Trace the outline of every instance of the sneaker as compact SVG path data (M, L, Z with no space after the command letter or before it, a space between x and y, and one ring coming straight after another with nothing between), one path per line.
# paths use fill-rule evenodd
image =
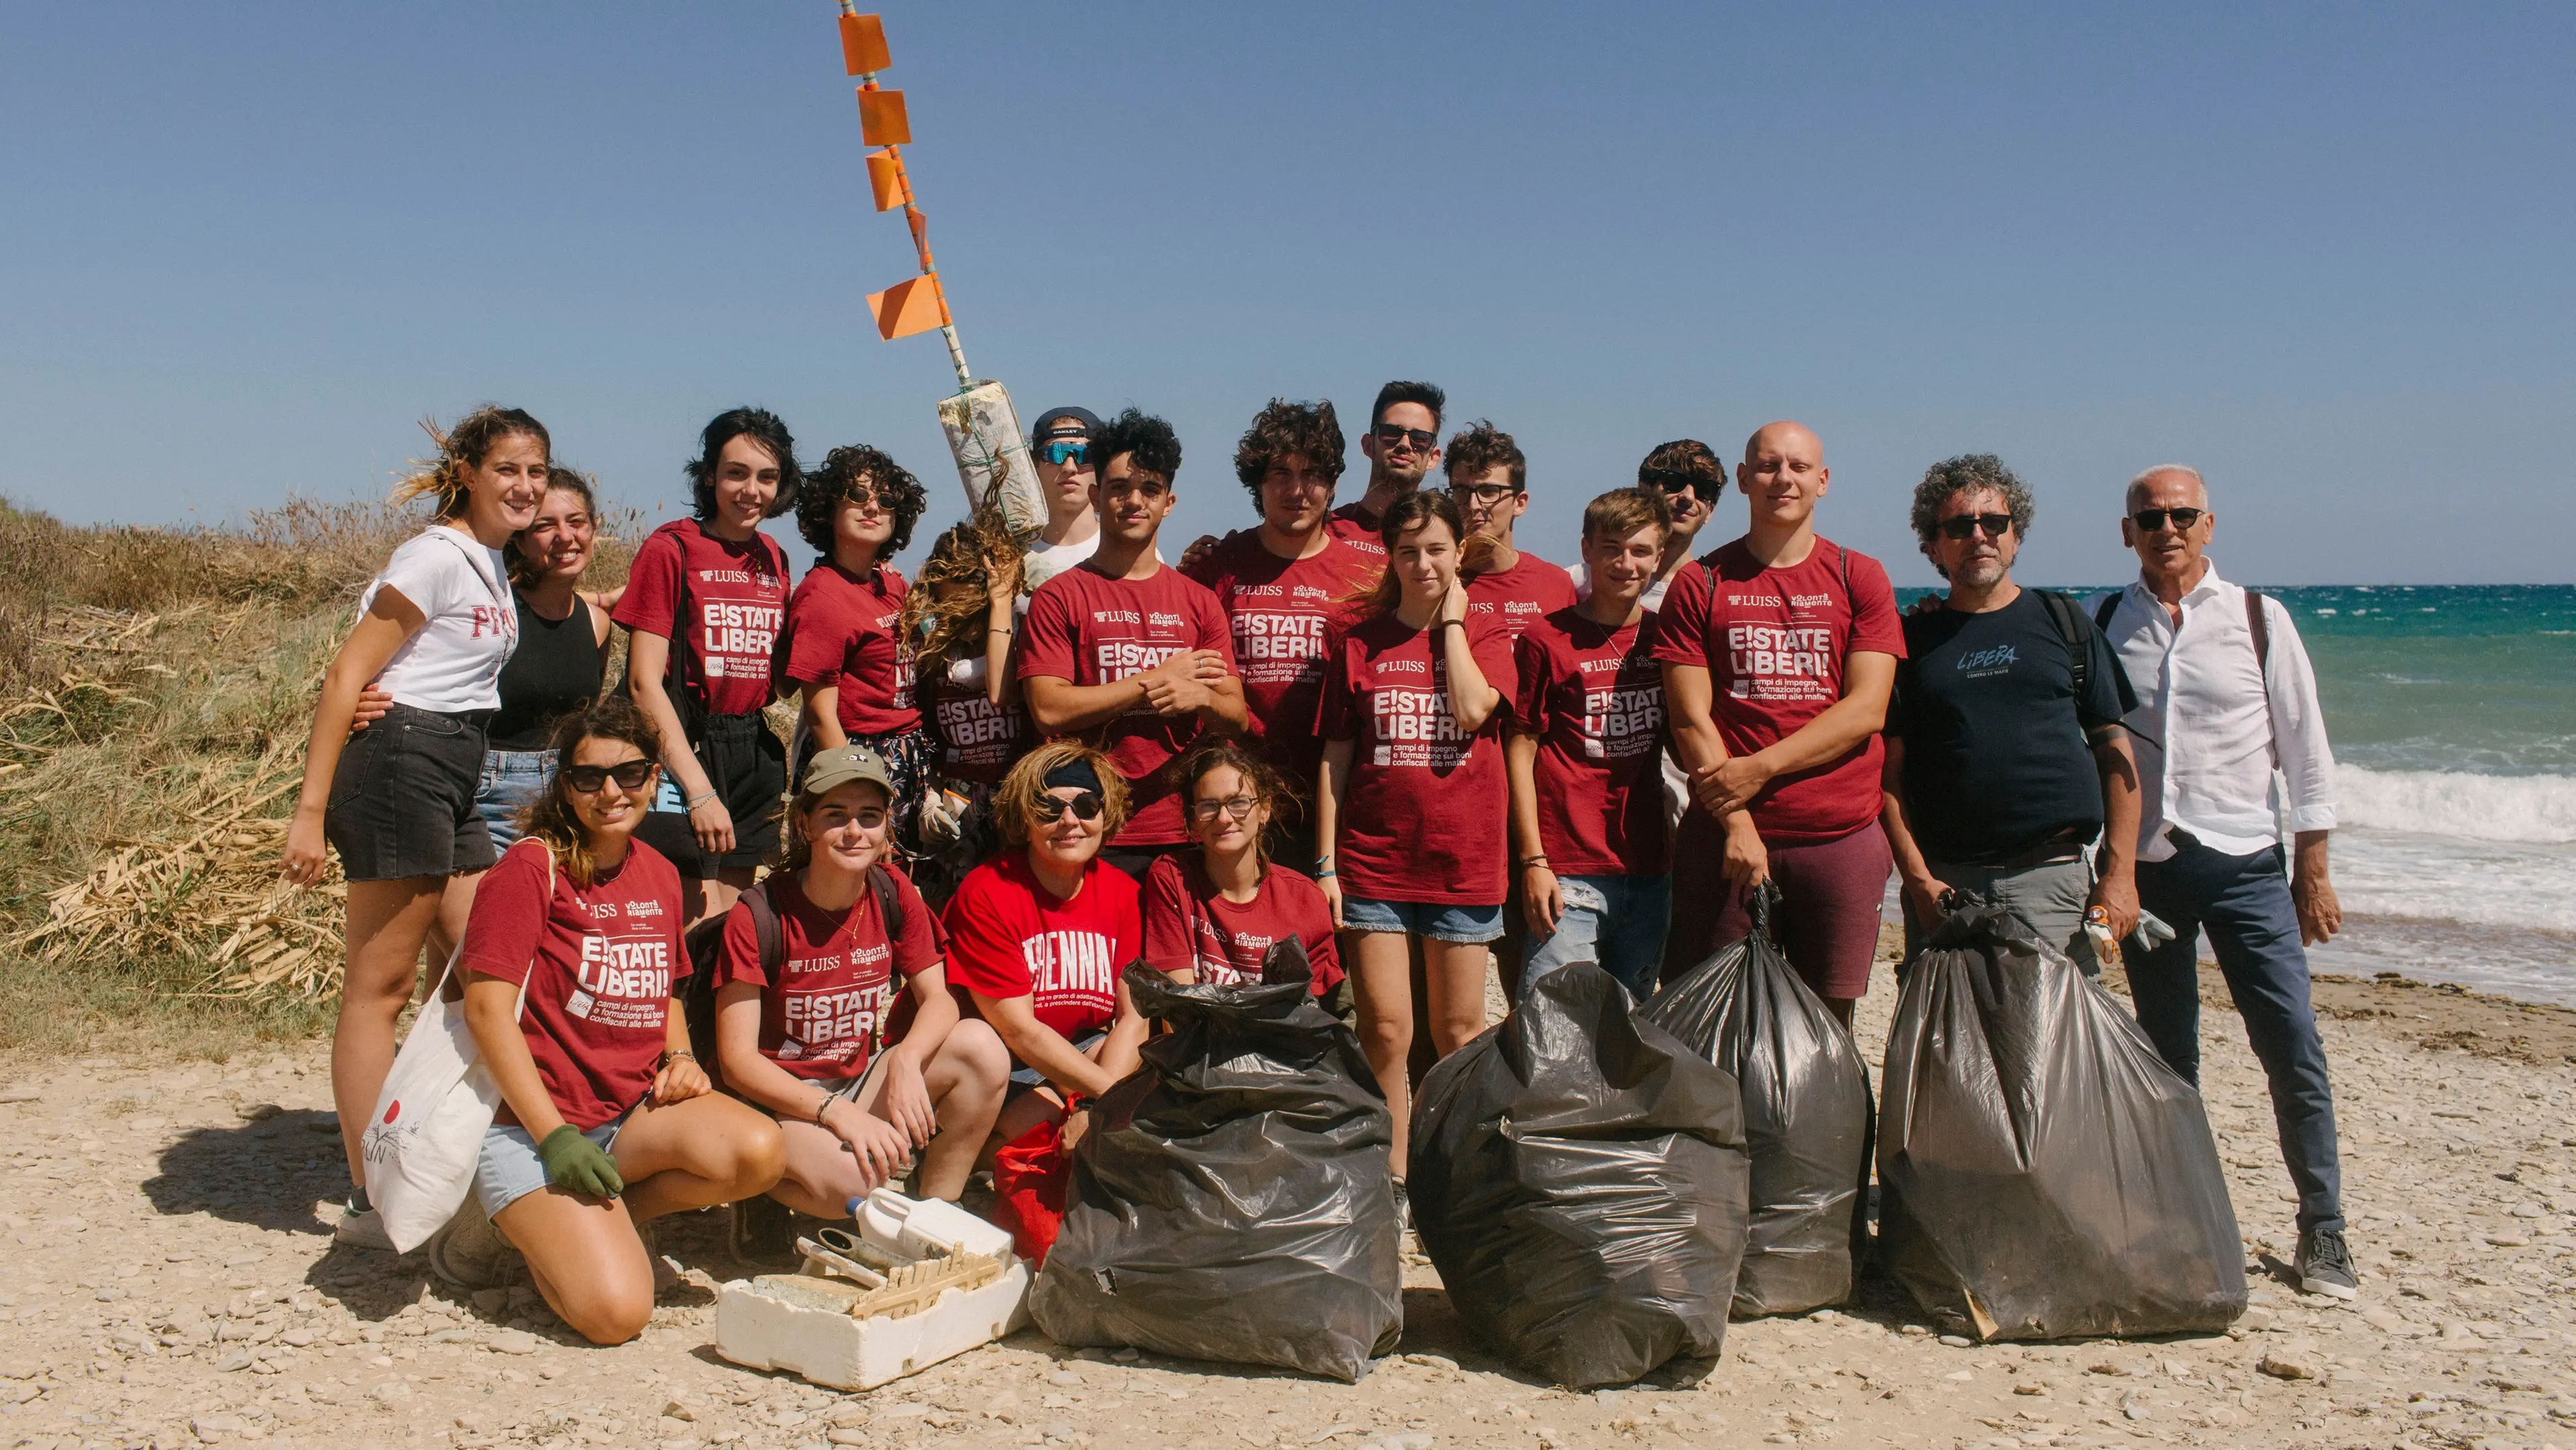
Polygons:
M2301 1293L2326 1295L2345 1301L2357 1300L2358 1294L2357 1277L2344 1235L2340 1230L2311 1229L2303 1232L2299 1242L2294 1269Z
M471 1199L427 1241L425 1248L428 1266L433 1274L450 1285L474 1291L501 1285L511 1246L479 1205Z
M392 1251L394 1247L382 1223L379 1213L371 1207L363 1209L352 1207L345 1210L333 1229L335 1242L363 1249Z
M795 1257L794 1211L763 1194L730 1205L729 1247L734 1258L746 1264L781 1262Z

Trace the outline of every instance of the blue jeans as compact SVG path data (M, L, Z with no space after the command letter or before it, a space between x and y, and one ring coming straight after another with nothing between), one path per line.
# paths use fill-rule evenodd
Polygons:
M550 786L554 773L554 754L550 751L486 750L474 803L475 812L486 824L496 850L505 850L522 835L520 817Z
M1557 878L1564 909L1554 934L1531 938L1521 966L1520 988L1524 995L1540 976L1574 962L1594 962L1619 981L1638 1002L1652 994L1662 959L1671 909L1670 876L1588 875Z
M2168 1065L2196 1085L2199 1064L2197 938L2204 928L2246 1028L2250 1045L2267 1073L2281 1149L2299 1198L2298 1228L2341 1230L2339 1154L2328 1068L2311 1006L2309 972L2280 848L2240 856L2226 855L2177 833L2178 851L2167 861L2138 863L2136 880L2142 906L2174 927L2177 939L2144 953L2123 947L2136 1016Z

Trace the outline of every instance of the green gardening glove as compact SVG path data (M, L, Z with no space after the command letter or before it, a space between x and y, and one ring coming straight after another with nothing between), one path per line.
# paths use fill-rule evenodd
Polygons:
M552 1131L536 1148L552 1184L574 1193L601 1198L616 1197L625 1187L609 1153L568 1123Z

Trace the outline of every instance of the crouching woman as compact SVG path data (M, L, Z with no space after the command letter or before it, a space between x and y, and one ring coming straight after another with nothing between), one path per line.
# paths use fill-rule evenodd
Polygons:
M651 801L663 747L654 727L629 699L610 695L565 718L554 735L555 778L530 812L529 831L484 877L467 924L463 956L466 1019L504 1101L483 1144L475 1186L483 1211L521 1253L545 1301L565 1322L596 1344L624 1343L643 1331L653 1308L657 1272L645 1225L667 1213L725 1203L765 1192L779 1179L784 1157L780 1131L766 1115L712 1091L691 1053L682 1014L671 1009L675 978L686 973L680 881L669 860L632 838Z
M1010 1057L983 1020L963 1020L947 986L933 914L908 878L888 861L897 789L884 762L871 748L846 745L815 754L789 813L784 861L762 886L777 922L773 960L764 960L754 904L748 894L734 905L725 927L717 988L717 1038L727 1089L776 1114L786 1145L786 1171L769 1196L791 1208L821 1218L846 1218L848 1202L888 1183L919 1150L918 1195L954 1201L961 1195L1001 1107Z

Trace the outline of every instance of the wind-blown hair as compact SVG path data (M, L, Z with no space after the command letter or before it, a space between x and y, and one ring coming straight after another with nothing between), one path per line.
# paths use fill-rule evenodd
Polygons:
M738 407L717 415L702 431L700 455L684 467L691 484L695 515L702 523L714 517L714 493L722 451L736 437L749 437L772 455L779 468L778 490L763 517L778 518L794 508L804 478L795 457L795 443L784 421L766 409Z
M550 434L540 422L524 410L487 404L471 411L443 431L432 418L420 423L440 455L429 467L397 484L390 497L398 504L423 495L433 498L436 519L449 520L463 516L471 501L466 475L482 464L494 446L512 436L532 436L551 459Z
M1527 492L1527 461L1512 436L1500 430L1489 420L1478 420L1450 439L1444 452L1444 467L1451 481L1473 478L1498 466L1507 468L1510 486L1516 491Z
M837 513L861 482L869 483L880 495L893 494L894 529L878 558L885 563L908 547L915 527L927 505L927 492L919 480L880 449L862 444L833 448L807 478L794 504L798 534L827 560L833 556Z
M1328 478L1337 481L1346 468L1345 441L1330 400L1296 404L1275 397L1255 418L1239 442L1234 459L1236 474L1259 506L1261 483L1272 465L1288 455L1302 455Z
M940 534L907 592L899 617L897 636L915 651L918 671L943 670L964 646L982 650L984 630L992 625L989 590L993 570L998 567L1018 573L1020 550L998 510L988 507Z

